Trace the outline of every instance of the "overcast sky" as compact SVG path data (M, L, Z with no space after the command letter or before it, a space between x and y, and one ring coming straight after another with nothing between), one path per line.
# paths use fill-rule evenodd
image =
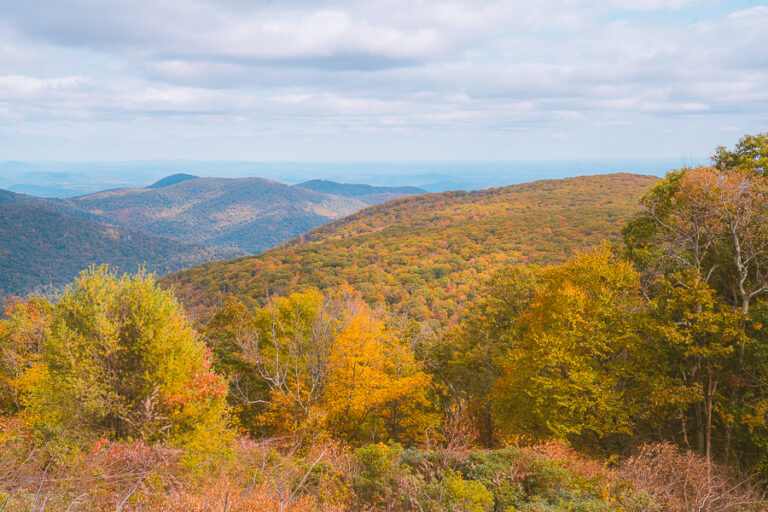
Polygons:
M236 159L241 160L448 160L453 159L706 158L718 144L730 145L744 134L768 131L768 1L629 0L467 1L441 0L130 0L0 0L0 160Z

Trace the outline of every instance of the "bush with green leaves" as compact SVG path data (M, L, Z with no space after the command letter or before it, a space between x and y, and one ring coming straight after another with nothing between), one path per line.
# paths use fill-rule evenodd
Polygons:
M359 448L354 455L357 467L352 484L358 510L385 510L396 511L419 510L426 512L548 512L553 511L590 512L648 512L660 510L651 495L635 488L630 481L623 480L594 460L579 454L561 443L528 448L515 447L496 450L475 450L461 456L450 457L444 450L427 450L377 444Z
M226 418L226 381L210 369L210 352L200 340L173 294L158 287L153 276L141 270L135 275L118 275L103 266L83 272L52 308L48 316L39 358L26 372L23 381L24 414L42 433L101 437L112 439L138 439L150 443L165 441L188 448L191 454L212 453L224 446L231 437Z
M447 509L453 512L486 512L490 510L494 503L494 496L480 481L474 480L465 480L461 473L448 470L445 473L441 482L441 490L442 500Z
M396 472L400 471L400 457L403 449L398 445L387 446L381 443L363 446L354 451L354 460L357 466L357 471L353 481L353 487L358 497L369 503L379 503L390 499L394 484L394 479Z

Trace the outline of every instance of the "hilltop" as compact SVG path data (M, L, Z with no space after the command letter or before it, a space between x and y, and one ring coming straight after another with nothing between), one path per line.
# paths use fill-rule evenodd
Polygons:
M163 188L174 184L193 179L197 179L198 177L193 175L182 173L179 173L167 176L150 185L145 188L152 189Z
M377 204L405 196L423 194L427 191L417 187L407 186L382 187L363 184L355 184L341 183L325 180L311 180L295 186L319 192L357 199L369 205Z
M408 197L371 207L303 235L261 255L207 264L170 276L166 280L190 306L209 306L230 293L252 306L261 303L266 295L314 287L322 289L348 283L360 290L369 302L407 311L419 318L454 319L472 298L477 283L504 265L534 263L544 265L565 262L577 249L607 240L619 240L619 230L637 208L637 199L659 178L630 174L612 174L536 182L471 192L449 192Z
M163 274L208 261L241 255L243 251L208 247L198 244L189 244L116 226L112 226L65 214L40 205L7 202L0 205L0 296L21 295L34 291L48 291L70 281L89 265L105 263L128 272L135 272L139 266L145 263L148 270Z

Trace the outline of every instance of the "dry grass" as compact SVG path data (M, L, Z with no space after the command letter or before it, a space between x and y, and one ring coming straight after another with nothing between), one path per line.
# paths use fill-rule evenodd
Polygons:
M92 441L77 448L36 444L20 422L4 421L0 445L0 512L88 511L227 512L279 511L284 512L340 512L364 509L351 486L357 470L350 452L337 444L327 441L302 450L281 440L256 441L242 437L232 444L230 455L219 462L216 468L201 474L198 468L185 467L180 449L161 445L148 446L140 442L122 442ZM557 441L520 449L527 455L522 461L538 458L554 461L571 473L606 490L615 500L616 509L647 512L645 508L629 508L621 499L643 492L652 497L659 506L653 510L689 512L727 512L767 510L762 483L732 469L710 464L702 457L667 444L643 446L636 455L611 468ZM401 498L410 496L414 510L424 493L423 484L411 474L397 474L394 483ZM461 459L471 453L465 445L472 433L458 432L455 441L437 449L444 457ZM535 471L535 465L506 470Z
M642 446L636 455L622 462L617 471L619 476L633 483L636 488L648 492L664 510L686 512L724 512L766 510L764 484L754 478L730 468L711 463L701 456L689 451L682 451L667 442Z
M6 431L0 443L0 512L87 511L156 511L160 512L203 511L249 512L264 511L302 512L343 510L349 495L345 471L349 464L346 456L336 444L328 443L297 453L296 449L274 441L258 442L241 438L232 444L230 455L222 459L216 468L201 473L200 469L184 465L181 450L163 445L146 445L140 442L110 442L99 440L80 447L36 445L19 423L12 426L16 432Z
M528 447L522 448L523 452L535 454L554 461L560 462L563 467L587 480L592 480L598 478L612 477L611 472L606 470L605 465L588 456L578 452L562 441L549 441L544 443Z

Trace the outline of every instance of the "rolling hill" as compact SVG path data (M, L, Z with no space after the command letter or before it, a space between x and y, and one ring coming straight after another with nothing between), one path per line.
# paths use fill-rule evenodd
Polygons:
M18 204L33 205L43 207L66 214L78 217L82 217L95 220L96 216L83 211L64 200L52 198L39 197L10 191L4 189L0 189L0 205Z
M372 205L382 203L394 199L411 195L425 194L427 191L416 187L406 186L387 187L375 186L364 184L354 184L340 183L324 180L312 180L297 185L295 186L319 192L357 199L368 205Z
M107 263L122 270L132 272L145 262L148 270L163 274L208 261L242 255L243 251L208 247L198 244L189 244L121 227L112 226L65 214L40 205L15 202L0 203L0 296L21 295L34 291L48 291L69 282L82 270L93 264Z
M184 181L199 178L193 175L182 173L178 173L171 175L167 176L148 186L145 188L152 189L163 188Z
M362 201L320 193L259 178L226 179L222 178L190 178L166 185L139 189L131 188L113 189L63 201L68 204L111 224L127 226L157 235L204 244L239 248L248 252L260 252L317 226L357 211L366 206Z
M562 262L578 249L605 240L618 240L620 229L637 207L637 199L659 178L630 174L615 174L543 181L472 192L449 192L408 197L371 207L303 235L260 255L207 264L169 276L164 282L175 287L177 294L191 307L206 309L230 293L252 305L261 303L266 295L311 287L326 288L348 283L360 290L368 301L393 306L420 318L437 318L445 321L457 317L476 291L478 282L506 264L524 263L550 264Z

